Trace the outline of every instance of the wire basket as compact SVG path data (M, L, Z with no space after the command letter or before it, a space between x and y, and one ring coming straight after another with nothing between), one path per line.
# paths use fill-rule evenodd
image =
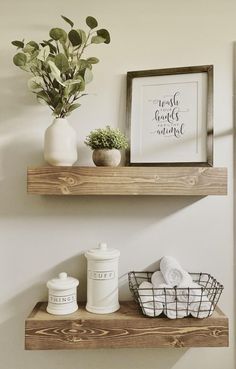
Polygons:
M198 284L200 287L195 287L181 288L177 287L169 288L141 288L139 287L142 282L151 282L151 277L154 272L133 272L128 273L129 285L130 290L135 300L138 304L143 314L150 317L156 317L164 314L171 319L182 318L190 315L196 318L207 318L212 314L218 302L224 287L213 277L207 273L188 273L191 275L193 282Z

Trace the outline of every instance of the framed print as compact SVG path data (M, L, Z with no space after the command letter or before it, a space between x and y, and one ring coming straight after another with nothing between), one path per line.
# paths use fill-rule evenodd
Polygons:
M127 155L127 165L145 166L166 165L203 166L213 166L213 65L202 66L127 72L127 127L130 146Z

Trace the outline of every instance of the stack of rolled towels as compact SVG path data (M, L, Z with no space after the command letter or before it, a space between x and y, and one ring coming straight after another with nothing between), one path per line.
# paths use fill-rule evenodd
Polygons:
M191 314L193 317L200 318L205 318L211 315L214 309L212 302L208 298L207 290L202 286L194 282L190 274L184 270L175 258L168 256L166 256L161 259L160 266L160 270L153 273L151 278L151 282L143 281L138 287L139 301L145 315L155 317L163 313L170 319L182 318Z

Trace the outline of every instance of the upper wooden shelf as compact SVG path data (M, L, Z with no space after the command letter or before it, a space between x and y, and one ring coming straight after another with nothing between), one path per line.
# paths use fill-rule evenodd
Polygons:
M29 168L27 181L28 187L28 193L40 195L189 195L193 196L220 195L227 195L227 168L201 167L117 167L113 168L109 167L84 167L74 166L72 167L49 167Z
M113 314L101 315L92 314L86 311L83 305L79 303L79 310L71 315L63 316L54 316L47 313L46 308L47 303L41 302L37 304L25 323L25 349L30 350L69 349L92 348L146 348L169 347L224 347L228 346L228 318L217 308L211 317L204 319L191 318L189 317L181 319L171 320L165 317L150 318L143 316L140 312L136 303L129 301L121 303L121 309Z

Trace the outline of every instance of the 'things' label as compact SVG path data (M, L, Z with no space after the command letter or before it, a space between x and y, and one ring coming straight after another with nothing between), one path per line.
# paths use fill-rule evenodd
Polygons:
M49 302L55 304L64 304L71 303L75 301L76 301L76 295L74 294L63 296L57 296L49 294Z
M114 279L115 275L115 272L113 271L94 271L90 270L89 269L88 274L89 279L98 280L109 280Z

